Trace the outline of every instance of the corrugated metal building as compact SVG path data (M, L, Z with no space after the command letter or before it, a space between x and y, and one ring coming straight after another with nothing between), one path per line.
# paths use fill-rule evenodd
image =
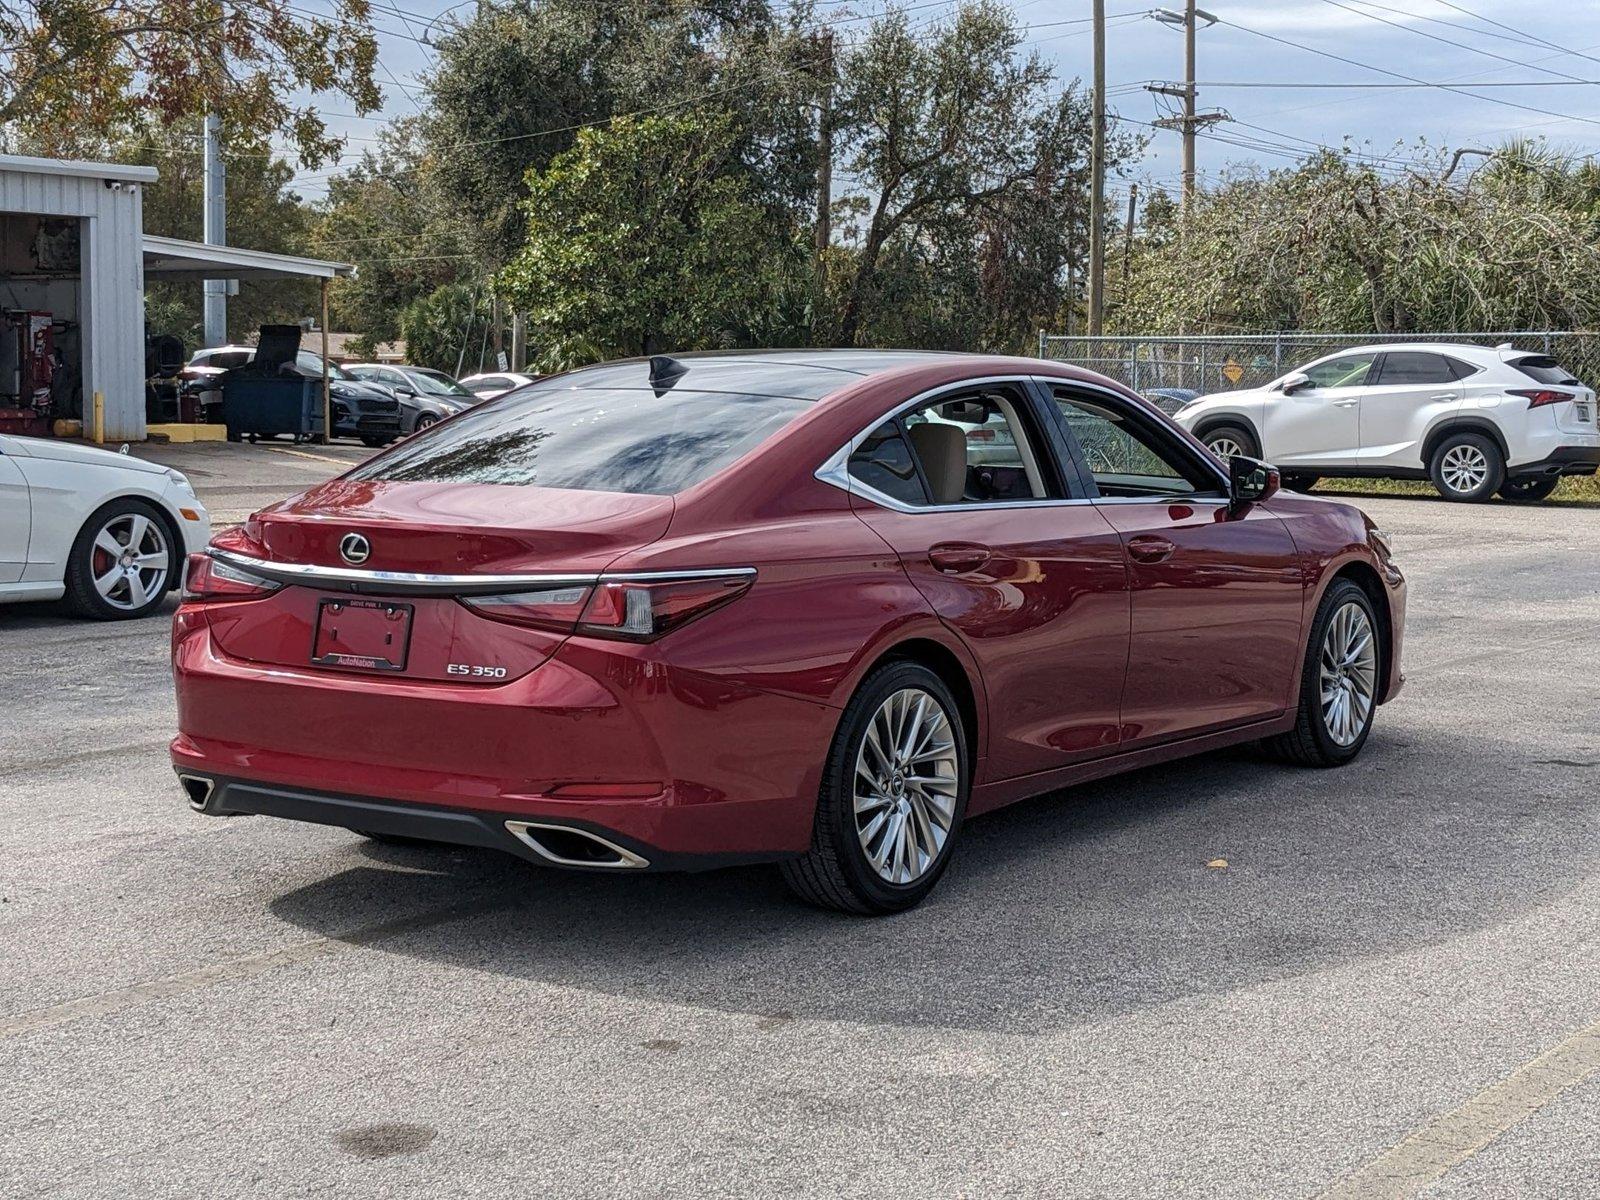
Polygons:
M105 435L115 439L142 439L145 434L143 366L144 362L142 188L157 178L156 168L7 156L0 158L0 310L49 312L61 319L70 338L59 348L66 367L81 370L81 393L86 407L96 391L105 397Z
M26 366L19 375L18 331L25 333L28 314L48 315L54 341L55 377L41 409L55 416L81 416L90 430L94 395L102 396L106 440L142 440L146 434L144 278L193 280L197 289L203 279L245 280L292 277L316 279L325 287L335 277L354 273L349 264L144 235L141 190L159 177L156 168L0 155L0 429L7 416L29 412Z

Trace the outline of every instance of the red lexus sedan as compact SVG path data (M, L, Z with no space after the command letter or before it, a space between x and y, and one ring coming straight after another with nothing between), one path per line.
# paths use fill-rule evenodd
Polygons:
M341 826L372 836L487 846L560 867L626 872L773 860L805 900L857 913L891 913L921 901L947 867L967 818L1066 784L1245 741L1307 766L1339 766L1362 750L1378 706L1398 692L1405 588L1382 534L1353 506L1279 492L1276 470L1242 457L1225 466L1148 402L1109 380L1056 362L903 352L807 351L660 358L596 366L525 386L412 437L340 477L257 513L191 558L172 640L181 729L170 751L192 806L205 814L263 814Z

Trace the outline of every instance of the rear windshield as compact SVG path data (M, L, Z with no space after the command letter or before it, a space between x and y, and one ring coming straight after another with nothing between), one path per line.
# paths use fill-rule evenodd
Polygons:
M1547 356L1526 356L1511 361L1511 365L1524 374L1540 383L1562 386L1581 386L1579 381L1554 358Z
M809 401L790 398L673 390L659 397L650 389L534 387L490 401L405 442L350 473L352 479L522 485L641 494L671 494L695 485L743 456L811 406Z

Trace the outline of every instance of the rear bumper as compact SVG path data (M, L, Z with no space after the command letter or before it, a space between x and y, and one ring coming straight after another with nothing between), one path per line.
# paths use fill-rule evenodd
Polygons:
M1584 439L1588 444L1556 446L1543 458L1530 462L1516 463L1509 468L1510 474L1517 476L1540 475L1591 475L1600 469L1600 438Z
M482 812L317 791L213 775L199 768L178 768L178 777L192 808L205 815L221 817L260 815L345 828L367 834L378 834L499 850L539 865L591 871L693 871L782 858L782 854L690 853L664 850L618 831L571 818L537 821L508 818L502 813Z
M644 857L651 867L779 859L808 847L821 770L839 713L829 707L681 670L662 660L657 647L571 638L544 664L505 684L453 684L242 661L219 649L202 606L184 605L175 619L173 660L180 732L170 746L177 772L213 781L223 808L522 852L505 822L540 822L595 832ZM403 826L426 820L431 833L371 823L392 818ZM348 808L351 803L378 806L382 811Z

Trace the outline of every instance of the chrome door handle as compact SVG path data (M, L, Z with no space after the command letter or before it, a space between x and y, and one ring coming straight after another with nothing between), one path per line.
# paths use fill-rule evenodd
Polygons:
M1455 393L1445 393L1431 396L1430 400L1438 402L1458 400L1460 398Z
M988 547L970 543L940 543L930 548L928 555L929 562L940 572L955 574L974 571L989 561L992 553Z
M1339 401L1335 402L1335 407L1348 408L1356 406L1360 401L1352 399L1352 400Z
M1167 539L1154 535L1138 535L1129 540L1127 547L1129 555L1137 561L1143 563L1158 563L1170 557L1176 550L1175 544Z

